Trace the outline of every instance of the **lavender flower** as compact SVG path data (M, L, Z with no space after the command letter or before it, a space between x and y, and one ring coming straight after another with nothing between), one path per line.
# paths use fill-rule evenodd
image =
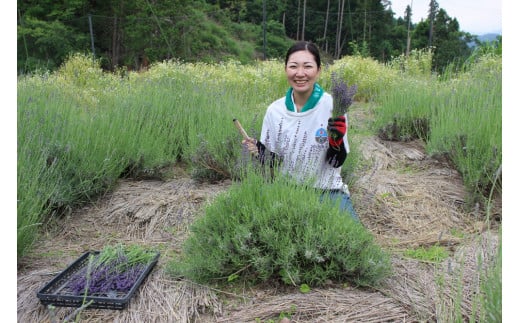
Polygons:
M125 294L129 292L141 275L146 269L152 258L153 254L137 247L130 247L126 249L122 249L122 247L115 247L107 246L103 251L96 256L92 255L87 266L84 266L71 276L66 286L69 293L76 295L95 295L99 296L104 295Z
M331 73L332 81L332 85L333 107L333 115L336 116L344 115L348 110L348 108L352 105L354 97L357 91L357 85L353 85L349 87L336 73Z
M123 271L116 270L117 263L113 262L108 264L103 264L95 268L92 271L88 277L87 272L88 268L84 268L73 276L67 285L68 289L75 295L84 295L85 293L99 295L107 294L111 291L123 293L127 293L136 282L147 266L143 264L136 264Z

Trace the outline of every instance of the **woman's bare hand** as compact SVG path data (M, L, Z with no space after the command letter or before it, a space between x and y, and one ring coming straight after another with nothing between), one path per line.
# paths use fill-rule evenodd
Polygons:
M256 139L252 138L248 137L250 138L244 139L242 140L242 144L246 146L247 150L252 154L254 155L258 154L257 141Z

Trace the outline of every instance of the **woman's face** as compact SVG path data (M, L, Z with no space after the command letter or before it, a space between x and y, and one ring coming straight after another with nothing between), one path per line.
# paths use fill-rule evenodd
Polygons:
M314 57L310 52L306 50L298 51L290 55L285 68L288 81L293 90L298 93L303 93L312 92L315 82L316 82L320 72Z

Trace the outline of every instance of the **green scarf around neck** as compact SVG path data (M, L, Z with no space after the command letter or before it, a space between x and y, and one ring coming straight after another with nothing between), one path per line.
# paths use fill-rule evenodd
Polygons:
M303 107L301 111L302 112L304 112L313 109L322 96L324 92L322 88L320 87L318 83L315 83L314 86L313 91L311 95ZM293 89L294 88L290 87L287 92L286 95L285 103L287 110L294 112L296 111L293 103L292 96Z

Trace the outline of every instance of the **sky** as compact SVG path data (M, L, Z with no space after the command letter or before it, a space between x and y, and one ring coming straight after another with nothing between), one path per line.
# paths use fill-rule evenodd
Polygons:
M476 35L480 35L490 33L497 33L502 34L502 2L495 0L437 0L438 6L446 11L449 17L456 18L459 23L460 31L466 32ZM421 19L425 20L428 14L430 0L390 0L392 4L392 10L395 14L395 17L404 17L405 10L407 5L411 5L412 11L412 23L419 23Z

